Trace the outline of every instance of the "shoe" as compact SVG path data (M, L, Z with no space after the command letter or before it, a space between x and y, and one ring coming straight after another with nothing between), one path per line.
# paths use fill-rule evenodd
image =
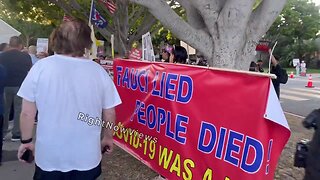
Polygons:
M15 142L20 141L21 137L19 136L12 136L11 141Z

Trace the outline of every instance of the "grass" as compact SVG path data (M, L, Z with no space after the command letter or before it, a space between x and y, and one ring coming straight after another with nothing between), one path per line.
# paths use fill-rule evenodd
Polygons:
M311 73L310 74L316 73L320 73L320 69L307 69L307 74ZM296 73L295 68L284 68L286 69L288 74L292 72L295 73L295 71Z

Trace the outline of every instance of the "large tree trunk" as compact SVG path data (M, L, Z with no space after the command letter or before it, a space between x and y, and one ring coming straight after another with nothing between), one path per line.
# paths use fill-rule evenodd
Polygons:
M285 5L286 0L262 0L255 10L252 10L256 0L177 0L185 9L187 13L187 22L177 15L164 0L131 0L131 1L147 7L152 14L161 21L161 23L169 29L180 39L186 42L204 55L208 60L210 66L233 69L238 69L247 70L251 61L254 60L254 55L255 47L260 38L266 33Z

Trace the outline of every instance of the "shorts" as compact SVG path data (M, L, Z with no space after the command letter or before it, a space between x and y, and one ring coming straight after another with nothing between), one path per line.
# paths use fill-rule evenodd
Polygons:
M56 171L45 171L36 165L35 166L35 171L33 179L36 180L96 180L101 174L101 162L98 166L90 170L84 171L82 171L74 170L66 172Z

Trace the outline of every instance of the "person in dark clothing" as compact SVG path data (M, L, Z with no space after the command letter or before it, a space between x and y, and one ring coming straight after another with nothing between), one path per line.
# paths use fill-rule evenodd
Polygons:
M255 71L257 71L257 64L253 61L252 60L250 64L249 71L257 72Z
M3 119L4 105L4 101L3 103L4 97L3 98L4 91L4 87L5 75L6 75L4 67L1 64L0 67L0 132L1 130L0 135L0 165L1 167L2 157L2 152L3 140L2 142L3 136L2 138L3 132L2 132L3 130Z
M279 63L278 60L279 62L279 57L277 56L273 56L270 52L269 50L269 52L271 56L271 61L272 65L271 70L271 74L275 74L277 77L276 79L272 79L272 82L276 92L278 99L280 99L280 85L281 81L280 83L281 76L283 76L282 72L282 68Z
M262 68L263 62L262 60L258 60L256 64L257 64L257 68L258 72L264 72L264 69Z
M305 118L303 122L303 126L308 129L313 128L315 129L315 131L311 141L309 142L309 146L307 154L305 172L304 180L318 180L320 176L320 109L315 109Z
M181 46L175 46L171 56L170 57L174 64L175 63L186 64L187 62L188 54L185 48Z
M20 52L23 47L21 39L16 36L10 38L9 46L8 50L0 54L0 64L5 68L7 75L5 82L4 94L5 104L4 114L3 133L4 137L8 132L8 125L10 109L13 102L14 104L14 124L12 132L12 136L11 141L20 141L20 137L19 116L20 118L22 99L16 95L22 83L32 66L32 61L30 55L26 53Z

